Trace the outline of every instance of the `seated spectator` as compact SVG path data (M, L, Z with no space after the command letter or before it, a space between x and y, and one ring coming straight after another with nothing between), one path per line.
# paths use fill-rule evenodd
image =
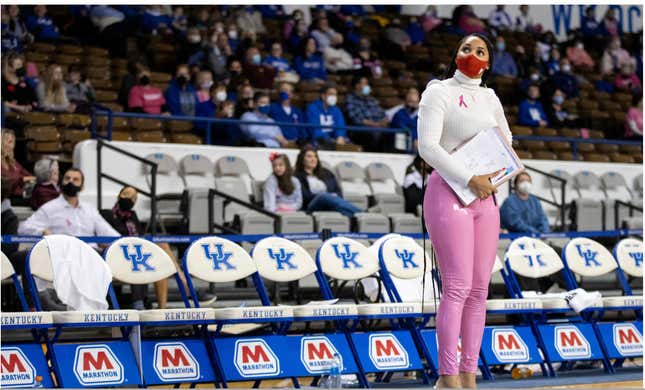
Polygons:
M380 78L383 73L382 64L380 60L375 56L371 49L371 43L369 39L363 36L360 40L360 44L358 54L358 64L360 68L358 73L363 76L367 77Z
M302 206L302 193L300 181L293 175L293 170L287 154L271 153L270 158L272 166L272 173L264 183L263 190L263 206L265 210L272 212L292 212L300 210Z
M2 73L2 100L5 107L12 111L23 112L29 112L38 107L36 95L31 86L25 80L26 70L22 56L14 52L5 55Z
M489 27L496 31L510 30L512 28L513 24L512 20L508 13L504 10L505 6L503 5L497 5L495 9L494 9L489 13L488 22Z
M443 22L441 18L438 17L438 13L436 5L429 5L424 13L421 17L421 21L424 32L429 32L440 26Z
M270 66L276 70L277 74L276 81L282 82L297 83L300 79L300 77L292 67L287 59L283 57L283 53L282 44L278 42L274 42L271 47L271 55L266 57L263 62L263 64Z
M270 66L262 64L262 57L258 48L256 47L250 47L246 52L244 66L244 75L246 76L253 86L262 89L269 89L273 88L275 78L277 74L276 70Z
M235 114L234 116L240 118L246 111L253 111L254 107L253 100L254 95L255 97L255 90L247 80L245 83L239 86L236 94L237 98L237 102Z
M270 104L269 116L277 122L283 122L299 124L305 123L307 122L306 118L301 109L291 104L291 100L293 95L293 85L289 83L284 82L280 84L279 91L279 102ZM307 136L305 128L303 127L280 126L283 135L288 141L297 142L306 138Z
M280 19L285 15L284 10L282 5L258 5L257 8L261 13L263 17L273 19Z
M496 37L496 43L494 55L495 60L492 67L492 73L499 76L510 77L517 77L518 72L516 64L513 58L510 53L506 49L505 39L501 36Z
M197 64L202 65L204 54L204 48L208 43L213 44L213 31L212 31L204 37L210 37L210 41L206 38L202 40L202 36L200 30L195 27L191 27L186 30L186 40L178 49L178 54L179 58L187 58L188 65L192 66ZM214 43L216 43L217 35L215 35ZM225 60L224 68L226 69L226 62ZM226 38L225 33L224 36Z
M236 123L222 123L213 127L212 134L212 144L216 145L233 146L238 146L242 145L244 137L239 125ZM234 119L234 114L235 106L234 101L226 100L218 106L216 117L222 119Z
M130 59L127 64L126 68L127 72L122 78L120 87L118 93L118 103L125 108L129 107L128 100L130 91L133 87L139 83L139 77L141 70L146 67L142 62L137 59Z
M101 210L101 215L111 226L116 231L123 236L140 236L144 233L135 210L133 209L138 197L137 191L132 187L126 186L121 189L118 195L117 201L111 210ZM147 285L132 285L132 309L137 310L144 310L145 306L144 302L147 290ZM167 279L155 282L155 290L159 309L165 309L167 305L168 286ZM167 243L157 243L158 246L163 249L174 262L178 273L187 292L187 285L182 271L175 256L170 247Z
M556 72L552 78L552 83L563 91L569 98L574 98L579 96L579 89L578 82L576 78L572 73L571 66L567 58L563 58L560 62L560 71Z
M332 72L345 71L353 69L354 65L354 61L351 55L343 49L343 36L340 34L336 34L332 39L331 43L327 48L323 49L323 55L325 62L325 68Z
M171 27L172 23L172 17L164 12L162 6L158 5L147 5L145 8L141 21L141 26L144 33L148 34L171 35L172 33Z
M150 72L145 68L140 68L140 69L137 75L138 84L131 88L129 94L127 107L130 112L135 112L159 115L168 111L165 98L161 90L155 86L150 85Z
M595 17L595 6L588 6L585 10L585 14L582 18L581 23L581 31L585 40L590 39L602 39L604 34L601 28L599 23Z
M557 42L554 33L551 31L547 31L542 34L540 38L537 42L535 48L535 54L539 59L541 61L545 63L549 61L552 50L554 47L557 48Z
M333 86L327 85L321 89L320 99L315 100L308 105L306 111L308 123L315 125L342 126L346 126L343 114L337 105L338 96L337 91ZM312 130L311 138L315 144L320 144L324 146L329 146L335 144L344 144L349 142L346 134L346 130L342 128L337 128L313 127Z
M304 13L302 9L296 8L291 14L288 18L284 24L282 36L284 41L288 41L294 31L297 27L298 22L302 20L304 21Z
M196 93L197 99L197 103L195 109L195 115L199 117L207 117L211 118L215 117L216 105L211 93L211 89L213 85L213 78L212 73L208 70L203 70L198 73L196 81L197 81L197 89ZM201 121L196 121L194 124L195 128L201 130L205 130L207 126L207 122Z
M195 116L195 107L197 103L197 98L195 89L191 83L190 85L190 72L189 67L185 64L181 64L177 66L175 77L171 82L164 94L165 100L171 115L182 116Z
M395 51L394 55L404 55L407 49L411 44L411 40L409 35L402 27L401 20L395 17L385 30L385 39L392 45L388 47L393 47Z
M44 204L56 198L61 194L58 186L59 176L59 166L56 160L47 158L43 158L34 163L34 173L36 177L36 184L33 189L31 195L30 203L33 210L37 210Z
M73 113L76 109L76 105L70 102L67 96L63 80L63 74L61 66L55 63L48 66L43 82L40 82L37 87L38 104L41 109L45 111L56 112L66 112Z
M230 23L227 30L228 42L230 47L233 52L237 52L239 44L240 44L240 38L237 26L233 23Z
M557 47L553 47L550 51L550 55L548 60L545 64L546 70L548 75L553 76L557 72L561 70L560 66L561 56L559 49Z
M9 196L13 198L23 198L23 191L26 183L33 183L37 179L16 160L14 155L15 141L15 133L9 129L2 129L1 135L2 137L2 146L0 150L2 156L1 167L1 176L9 187Z
M633 100L632 107L628 111L625 120L625 138L629 139L642 140L643 136L643 114L642 95L634 95Z
M403 107L397 111L392 119L390 127L395 128L407 129L411 130L411 137L415 151L417 148L417 126L419 102L420 99L419 92L416 88L409 88L406 94L404 107Z
M316 28L311 32L311 36L315 39L317 46L321 51L330 46L333 39L338 33L333 29L329 25L327 17L323 16L318 18L316 22Z
M241 30L247 32L261 33L266 33L266 28L263 24L262 15L259 11L255 10L252 5L248 5L238 11L236 18L237 27Z
M556 89L552 95L551 102L547 107L546 112L548 120L549 126L555 128L570 127L574 128L579 127L578 115L570 113L562 106L565 101L565 95L560 89Z
M584 43L581 39L577 39L572 46L568 47L566 53L569 60L572 65L576 67L582 68L593 69L595 65L594 61L587 52L584 47Z
M623 65L627 63L631 63L633 61L628 52L623 48L621 48L621 43L620 39L616 37L611 40L603 54L601 61L601 70L602 74L618 73Z
M425 39L425 34L423 29L416 16L412 16L409 21L406 31L410 39L411 44L415 45L419 45L423 43Z
M46 5L36 5L34 8L34 14L27 17L26 25L30 32L34 36L37 41L52 41L57 40L60 36L58 29L54 24L53 20L47 15L47 9Z
M90 106L96 99L95 91L89 79L82 74L79 66L73 64L68 67L68 81L64 83L67 96L70 102L76 105L76 112L89 113L90 111Z
M355 76L352 82L353 93L347 95L345 99L345 110L351 123L360 126L383 128L387 127L388 121L384 111L377 100L371 96L371 88L366 77ZM364 145L370 150L377 150L381 148L382 133L373 133L361 132L352 137L356 143Z
M227 100L231 100L228 95L227 88L226 90L226 85L219 83L221 84L217 84L214 88L211 88L211 93L212 101L217 105L221 104L225 101Z
M127 34L129 29L126 25L126 15L117 8L124 9L121 7L113 7L105 5L94 5L90 11L90 19L93 24L99 31L98 40L102 46L108 48L111 56L126 57L127 53Z
M519 106L518 121L519 125L534 127L545 127L549 125L545 112L539 100L540 96L540 91L538 85L532 85L528 87L527 98L521 102Z
M613 7L607 7L604 18L603 19L600 28L604 33L604 35L608 36L612 38L619 38L622 34L622 23L623 22L619 23L616 17L615 11Z
M516 63L517 69L517 76L515 77L521 78L525 78L528 76L529 68L536 62L528 56L523 46L518 44L515 48L515 53L514 58Z
M188 24L187 18L184 13L184 8L180 5L173 6L172 20L171 25L174 30L181 35L185 35L187 28L187 22Z
M241 124L240 126L243 133L249 138L259 144L272 148L284 147L288 142L283 135L279 127L273 124L274 120L269 117L270 105L270 100L268 94L261 92L256 92L253 100L254 110L244 113L240 119L243 121L264 122L268 124Z
M322 56L318 50L316 44L316 40L310 37L305 40L301 51L301 55L295 58L295 67L302 80L322 83L327 80L325 65Z
M303 208L307 213L311 213L315 211L336 211L348 217L352 217L356 213L361 211L360 209L342 198L341 190L333 173L322 166L319 159L317 151L310 147L304 147L298 155L295 167L295 175L300 182L302 191Z
M243 72L242 65L240 61L233 58L229 58L228 73L228 77L224 81L228 88L229 93L233 93L232 99L236 101L237 95L234 94L239 88L242 84L249 83L249 80Z
M519 90L522 94L527 94L529 86L534 84L539 86L543 83L544 79L538 68L534 66L530 66L527 73L528 77L520 81Z
M477 32L480 33L485 33L485 29L486 27L485 23L476 16L471 5L464 5L458 6L453 10L453 25L458 27L465 35Z
M309 36L309 28L307 22L301 19L296 22L296 26L292 30L290 35L288 39L288 44L290 51L295 53L302 47L303 43Z
M210 38L208 42L191 56L187 62L191 65L199 64L203 67L208 67L217 80L224 80L228 75L227 66L228 60L234 54L228 42L228 39L225 33L212 30L210 33ZM196 36L195 32L191 32L192 36Z
M427 184L428 178L433 169L417 154L411 164L406 169L406 175L402 184L405 203L405 212L407 213L416 214L419 206L422 205L425 191L425 185Z
M642 95L642 87L641 82L634 72L635 68L634 63L626 63L621 66L620 73L616 74L614 82L614 85L617 90L630 93L636 95Z
M529 5L524 4L519 6L520 14L516 17L515 26L515 30L524 32L533 33L539 32L541 30L541 26L539 24L535 24L533 18L529 13Z
M2 19L2 50L6 53L11 51L15 51L19 53L23 52L25 46L33 42L34 38L29 32L25 24L20 16L20 10L17 4L7 6L3 6L1 15Z
M550 230L548 219L542 208L540 201L531 193L532 182L531 177L528 173L524 172L515 177L514 182L515 192L511 193L500 208L500 216L502 228L506 229L512 233L524 233L533 234L548 233Z
M1 206L1 230L3 235L17 235L18 231L19 221L12 208L11 202L9 198L10 196L10 185L3 176L0 183L1 201L0 208ZM11 244L3 242L1 245L1 251L11 260L12 260L13 255L18 251L19 243ZM20 275L24 274L24 259L19 266L13 266ZM14 260L10 262L14 265Z

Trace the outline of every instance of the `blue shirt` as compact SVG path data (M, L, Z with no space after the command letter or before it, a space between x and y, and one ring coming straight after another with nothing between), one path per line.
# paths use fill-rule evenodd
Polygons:
M548 233L550 230L547 217L543 210L539 200L531 194L527 200L523 200L518 197L516 193L512 193L504 202L500 210L501 225L510 232L527 233Z
M530 126L534 127L539 126L539 120L547 121L547 117L543 108L540 102L536 101L532 102L528 99L526 99L521 102L519 106L518 121L520 125L526 126Z
M378 101L373 96L359 96L353 93L346 96L345 102L346 104L345 108L351 123L358 125L363 125L364 120L380 121L386 116Z
M256 124L241 124L240 127L243 133L248 137L259 143L263 144L267 147L274 148L280 147L280 143L275 138L282 134L282 133L279 127L273 124L274 120L267 116L259 114L254 111L245 112L240 119L243 121L266 122L268 125Z
M172 24L172 18L168 15L162 14L158 15L154 15L148 12L144 12L141 23L144 31L145 32L149 33L158 28L161 23L165 23L166 27L170 28Z
M263 63L272 67L279 71L291 72L292 70L291 66L287 60L283 58L273 57L275 56L268 56L264 59Z
M304 114L298 107L291 106L291 112L287 113L281 103L273 103L270 105L269 116L277 122L300 123L305 123L306 121ZM306 138L307 136L306 128L302 127L280 126L282 133L285 138L291 141Z
M337 106L328 106L326 109L321 99L317 99L309 104L306 110L308 122L315 125L344 126L346 125L342 112ZM313 135L313 139L318 141L323 140L329 141L331 138L335 139L340 136L346 138L346 129L335 129L329 128L313 127L311 130Z
M306 58L298 57L295 60L295 68L297 72L300 76L302 80L309 80L317 78L323 80L327 80L327 77L324 62L322 57L318 52Z
M572 74L559 71L555 73L552 78L552 82L567 95L568 98L574 97L578 97L579 93L579 89L577 79Z
M417 131L418 109L410 112L408 108L404 107L397 111L393 118L391 123L391 127L396 128L404 128L412 130L412 140L416 140L418 138Z
M167 105L172 115L195 116L195 108L198 101L195 89L191 84L187 83L185 91L178 86L177 81L173 79L164 94Z
M592 17L583 16L582 18L581 25L581 29L583 36L591 36L596 35L601 33L601 31L599 31L599 23Z
M211 99L209 99L202 102L197 101L195 108L195 116L201 117L205 117L214 118L216 111L216 106ZM207 128L207 122L203 121L195 121L194 125L195 129L204 130ZM211 125L211 129L214 129L217 125L213 123Z
M425 40L425 35L423 29L419 23L410 23L406 30L409 36L410 36L411 42L413 44L421 43Z
M26 25L27 29L34 35L37 40L59 39L59 32L57 31L52 19L48 16L40 17L35 16L37 15L31 15L27 18Z
M493 74L517 77L517 67L511 55L506 51L500 53L500 52L495 51L495 58L492 71Z

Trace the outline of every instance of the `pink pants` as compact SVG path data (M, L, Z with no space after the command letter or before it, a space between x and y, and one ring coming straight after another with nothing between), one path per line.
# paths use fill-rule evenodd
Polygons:
M448 184L435 170L430 176L424 198L425 223L435 251L442 282L442 294L436 320L439 358L438 367L440 375L455 375L461 372L476 373L486 314L486 301L491 273L497 251L500 227L499 209L492 196L484 200L477 200L467 207L463 206ZM462 343L460 365L457 360L457 351L459 335Z

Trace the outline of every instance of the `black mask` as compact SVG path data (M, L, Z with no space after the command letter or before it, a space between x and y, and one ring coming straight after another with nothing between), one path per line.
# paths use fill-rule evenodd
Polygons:
M119 198L118 201L118 205L120 210L125 211L129 211L133 208L134 204L134 202L129 198Z
M71 182L67 182L69 183L64 184L61 188L63 194L69 197L74 197L77 195L81 188L80 187L75 185Z
M180 75L182 76L178 76L176 80L178 85L183 87L187 82L189 80L185 77L187 76Z
M150 80L148 76L143 76L139 79L139 83L144 86L149 84L150 82Z
M20 67L15 70L15 73L17 77L21 78L25 76L26 76L26 71L25 67Z

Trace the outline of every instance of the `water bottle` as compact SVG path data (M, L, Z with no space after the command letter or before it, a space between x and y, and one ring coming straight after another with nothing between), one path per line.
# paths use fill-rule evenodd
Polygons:
M333 359L329 372L329 376L326 387L332 389L337 389L342 387L342 376L341 374L342 370L342 366L340 358L338 354L334 354Z
M527 367L516 367L512 369L511 374L513 379L523 379L531 377L533 373L531 369Z
M35 378L35 382L33 387L36 388L44 388L44 386L42 382L42 376L36 376Z

